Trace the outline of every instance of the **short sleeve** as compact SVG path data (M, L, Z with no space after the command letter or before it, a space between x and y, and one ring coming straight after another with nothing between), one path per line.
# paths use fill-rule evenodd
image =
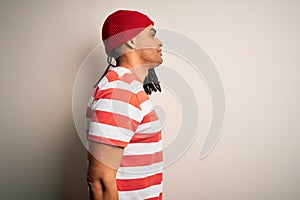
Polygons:
M136 94L132 89L132 88L129 84L119 81L114 81L114 83L110 83L110 87L104 87L95 91L94 101L91 106L91 120L90 122L87 136L89 141L92 141L109 145L121 147L126 147L133 136L138 126L141 122L143 118L142 110L141 110L139 101Z

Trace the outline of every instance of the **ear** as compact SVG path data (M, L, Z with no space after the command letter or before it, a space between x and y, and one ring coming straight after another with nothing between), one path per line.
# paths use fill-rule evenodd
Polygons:
M132 40L134 39L130 40L125 43L127 47L129 47L131 49L135 49L136 47L134 40Z

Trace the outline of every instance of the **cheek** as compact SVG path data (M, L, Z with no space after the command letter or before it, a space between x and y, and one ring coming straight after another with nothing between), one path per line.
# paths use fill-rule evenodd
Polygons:
M158 51L153 48L145 48L141 50L141 55L142 53L143 57L147 57L150 58L157 55L158 53L156 52Z
M145 39L141 41L140 40L137 44L136 42L136 46L138 49L142 49L155 48L155 42L153 40L149 39Z

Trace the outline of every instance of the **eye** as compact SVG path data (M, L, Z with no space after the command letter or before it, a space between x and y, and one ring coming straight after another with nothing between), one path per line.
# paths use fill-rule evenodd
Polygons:
M156 35L156 30L152 28L150 31L150 35L153 39Z

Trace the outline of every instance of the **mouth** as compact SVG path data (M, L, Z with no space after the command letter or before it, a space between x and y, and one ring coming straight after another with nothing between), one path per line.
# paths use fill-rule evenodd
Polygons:
M157 52L162 56L162 50L160 48Z

